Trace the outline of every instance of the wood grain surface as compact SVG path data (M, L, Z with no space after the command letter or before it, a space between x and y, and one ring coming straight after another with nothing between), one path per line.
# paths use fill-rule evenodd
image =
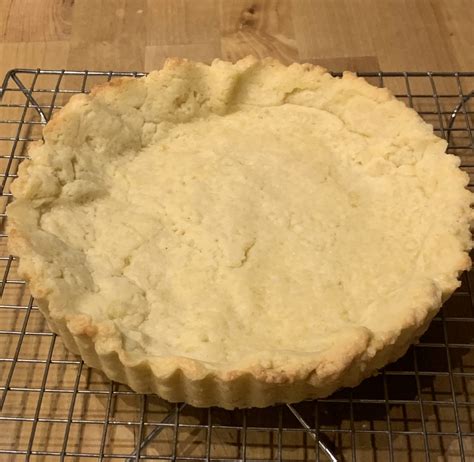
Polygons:
M308 61L317 63L334 70L474 70L474 0L140 0L0 0L0 75L15 67L31 67L109 70L151 70L160 67L167 56L178 56L209 62L216 57L234 60L251 53L259 57L274 56L285 62Z

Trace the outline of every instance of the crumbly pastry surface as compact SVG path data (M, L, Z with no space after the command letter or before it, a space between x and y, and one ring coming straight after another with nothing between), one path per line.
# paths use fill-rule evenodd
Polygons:
M468 179L456 157L445 154L446 145L418 115L383 89L378 89L349 73L334 79L323 68L296 64L286 67L276 61L247 58L234 64L216 60L211 66L180 60L169 60L163 69L141 79L123 79L94 89L90 95L75 95L44 129L44 141L33 146L12 187L16 201L8 207L11 252L20 256L20 273L30 281L30 287L50 325L89 364L140 392L154 392L171 401L183 400L198 406L247 407L325 396L341 386L353 386L399 356L424 332L443 301L457 288L459 273L469 267L471 195L465 188Z

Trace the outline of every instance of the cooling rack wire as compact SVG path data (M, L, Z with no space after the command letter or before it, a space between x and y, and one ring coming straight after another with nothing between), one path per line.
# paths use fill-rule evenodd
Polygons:
M0 234L0 425L0 461L156 460L177 461L392 461L474 461L474 281L471 273L464 274L461 287L446 304L419 343L401 359L353 390L343 390L326 399L260 410L225 411L216 408L197 409L187 405L172 405L156 397L137 394L122 385L110 382L100 373L88 368L76 357L65 350L60 339L49 331L24 282L17 274L17 260L7 253L4 222ZM5 208L11 197L9 186L25 156L28 143L41 137L41 126L74 94L88 91L94 85L122 76L141 77L144 73L16 69L6 75L0 91L0 191L1 197L0 218L6 222ZM449 152L459 156L464 170L474 174L473 103L474 73L396 72L361 73L374 85L386 86L434 126L436 133L449 141Z

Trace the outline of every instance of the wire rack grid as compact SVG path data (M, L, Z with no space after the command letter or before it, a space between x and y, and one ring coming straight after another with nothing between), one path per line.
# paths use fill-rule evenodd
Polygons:
M461 287L445 305L419 343L401 359L355 389L340 391L326 399L264 409L225 411L217 408L199 409L186 405L172 405L154 396L139 395L122 385L108 381L100 372L88 368L76 357L65 350L60 339L50 332L28 291L27 284L17 276L17 259L9 254L6 247L7 236L4 225L0 234L0 425L0 460L12 461L153 460L184 461L441 461L474 461L474 294L472 273L463 274ZM74 93L87 92L93 85L122 76L141 77L144 73L14 69L7 74L0 90L0 174L1 220L7 221L6 206L11 199L10 186L30 142L41 138L41 127ZM449 144L449 151L461 157L462 166L471 176L474 171L473 110L470 90L474 88L474 73L394 72L361 73L373 84L390 88L399 98L418 111Z

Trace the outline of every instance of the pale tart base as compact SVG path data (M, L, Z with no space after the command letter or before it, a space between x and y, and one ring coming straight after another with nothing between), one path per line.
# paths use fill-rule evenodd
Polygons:
M211 66L176 60L169 61L163 70L140 80L120 80L73 99L44 129L45 142L34 146L11 189L17 199L9 208L11 251L21 257L20 268L52 329L60 334L68 348L82 356L86 363L140 392L153 392L171 401L185 401L197 406L250 407L326 396L342 386L353 386L402 354L425 330L443 302L459 284L459 273L469 267L471 195L465 188L467 176L458 169L459 159L445 154L446 143L433 135L431 127L388 93L348 74L339 80L310 65L285 66L270 60L260 62L250 58L234 64L218 61Z

